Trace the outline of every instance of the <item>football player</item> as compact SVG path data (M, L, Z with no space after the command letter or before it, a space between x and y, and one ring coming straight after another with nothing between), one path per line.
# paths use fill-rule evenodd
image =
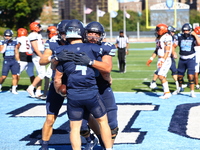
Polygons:
M64 99L60 94L56 93L53 83L53 81L50 85L48 95L47 93L46 106L46 110L47 112L46 119L43 126L42 131L42 139L41 143L42 145L40 149L43 150L47 150L48 148L48 144L53 132L53 125L58 115L60 109L63 103ZM67 44L65 37L66 37L65 28L66 24L70 21L68 20L64 20L57 24L58 37L57 35L56 35L54 30L52 29L48 31L50 39L46 41L45 45L45 49L44 53L40 59L39 63L41 64L39 65L46 65L50 63L52 61L57 61L54 59L52 59L55 54L55 51L57 47ZM54 80L55 70L54 68L52 76L52 80ZM51 32L53 30L53 34L52 36Z
M16 90L18 83L18 77L20 69L19 63L16 61L15 56L17 53L15 49L16 45L17 45L17 41L16 40L12 40L13 32L12 30L8 29L4 32L4 41L0 41L0 52L3 53L3 59L4 57L2 72L2 76L0 78L0 90L1 92L2 85L6 78L10 70L12 74L12 88L11 92L14 94L18 94Z
M50 50L50 54L52 51L50 49L49 43L55 43L53 44L57 43L56 41L58 40L58 36L57 38L58 33L57 28L54 26L49 26L47 29L47 34L49 39L48 39L44 45L45 47L44 55L41 56L44 57L45 57L46 53L48 53ZM49 88L50 79L52 76L52 71L51 66L50 64L47 68L47 69L44 80L45 80L44 87L43 95L42 95L38 98L45 100L46 100L48 88ZM52 56L48 54L49 56L49 58L47 59L51 60L51 58ZM46 65L50 63L50 61L46 63L44 64ZM40 62L43 60L41 57ZM41 62L40 65L42 64Z
M33 53L30 42L27 36L28 34L27 30L24 28L19 28L17 31L17 37L18 35L17 39L16 52L17 52L16 55L16 60L19 62L20 66L20 72L19 76L22 72L22 71L26 70L27 73L30 78L30 82L32 83L35 77L34 74L34 66L32 60L32 55ZM20 79L20 76L19 77Z
M38 97L42 95L41 90L42 79L44 79L45 75L45 71L46 69L44 65L40 65L39 62L41 56L42 58L42 54L44 51L44 43L42 37L42 35L40 33L42 29L40 24L37 22L33 22L30 24L30 28L31 32L28 36L29 40L30 40L31 46L33 51L32 60L36 68L37 74L37 75L31 85L27 88L27 92L29 93L31 97ZM34 90L37 86L36 93L34 93Z
M174 80L176 85L176 89L173 93L174 95L177 94L177 89L178 91L179 86L177 76L177 72L176 63L174 59L178 58L177 57L177 55L175 51L173 50L175 49L173 49L171 57L172 61L172 63L170 69L172 73L173 74L171 74ZM151 82L149 87L152 89L157 89L157 86L156 81L158 77L157 72L155 72L153 78L152 82ZM168 26L168 32L172 37L173 43L174 41L174 37L176 30L173 26ZM150 64L157 55L157 51L156 49L150 58L147 62L147 64L146 62L147 66L150 66Z
M157 69L158 77L161 82L163 87L164 95L159 97L159 98L163 99L167 99L171 97L171 94L169 90L168 82L166 78L168 72L171 65L171 60L172 48L173 40L172 42L172 37L168 32L168 27L166 24L162 24L162 23L157 25L155 31L156 31L155 35L157 36L156 43L156 47L158 58L157 65Z
M111 131L109 127L106 113L106 109L98 92L98 88L96 84L95 73L96 72L94 68L98 69L101 72L110 73L112 67L107 62L97 61L101 59L103 53L106 53L99 45L87 43L82 43L84 34L84 30L83 25L79 20L73 19L67 24L66 29L66 37L69 41L71 45L66 45L59 48L57 52L62 51L62 53L67 50L75 53L75 56L83 56L82 59L75 59L75 63L71 61L65 62L60 62L57 67L55 76L54 81L54 85L57 92L62 83L61 77L66 73L67 78L67 82L65 83L67 86L67 99L68 97L67 106L67 113L70 120L70 139L73 149L81 149L80 129L83 117L85 110L89 111L96 119L99 125L102 139L104 143L106 150L112 150Z
M113 142L113 144L118 132L117 110L117 106L115 102L114 94L113 94L111 86L112 82L112 79L109 72L109 74L103 74L99 73L97 77L96 77L98 89L99 89L99 92L103 99L103 101L107 110L108 122L111 130ZM104 42L101 41L105 38L105 34L104 27L98 22L94 21L90 23L85 27L86 41L86 42L91 43L97 44L101 46L103 50L108 51L108 53L103 57L104 61L107 61L112 67L112 57L115 56L116 46L110 43ZM92 149L95 145L95 140L91 134L89 128L85 125L85 121L84 120L81 130L81 135L85 137L88 142L87 143L85 150ZM90 126L98 137L101 144L103 146L100 134L98 129L94 128L95 123L92 121L95 121L91 115L90 122Z
M200 68L200 46L196 46L194 47L196 54L196 58L195 73L195 85L196 89L200 89L200 87L198 83L199 83L198 79ZM198 25L194 30L194 31L199 37L200 33L200 28Z
M177 36L175 36L176 41L174 44L175 49L178 45L180 50L179 53L180 57L178 65L178 73L179 89L178 93L179 93L184 90L181 87L183 83L183 78L186 71L187 69L188 78L190 86L190 96L194 98L196 97L195 93L194 92L194 82L195 66L196 62L195 51L194 46L200 46L200 39L199 39L197 34L193 31L192 30L192 25L188 23L185 23L182 27L182 33L177 34Z

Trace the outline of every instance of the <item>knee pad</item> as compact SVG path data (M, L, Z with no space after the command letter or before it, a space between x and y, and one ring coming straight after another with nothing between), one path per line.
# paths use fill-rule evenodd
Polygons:
M80 135L84 137L85 137L89 136L90 132L90 129L86 130L80 131Z
M181 84L185 83L184 82L183 77L178 77L178 82Z
M115 139L118 133L119 128L117 127L113 129L111 129L112 139Z
M193 80L189 80L189 84L192 85L190 84L194 84L194 78Z

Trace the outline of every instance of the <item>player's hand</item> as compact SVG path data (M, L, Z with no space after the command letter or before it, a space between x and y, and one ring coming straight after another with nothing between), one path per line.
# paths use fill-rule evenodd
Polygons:
M158 68L161 68L165 60L163 58L159 60L158 65L157 63Z
M56 60L61 61L59 62L64 61L73 61L73 57L74 59L75 53L73 52L69 52L68 50L64 50L62 51L56 55Z
M74 59L73 59L76 65L87 65L85 66L89 65L92 65L94 62L94 60L91 60L85 53L81 53L79 54L75 54L75 55Z
M146 64L149 68L151 62L154 60L149 59L146 63Z

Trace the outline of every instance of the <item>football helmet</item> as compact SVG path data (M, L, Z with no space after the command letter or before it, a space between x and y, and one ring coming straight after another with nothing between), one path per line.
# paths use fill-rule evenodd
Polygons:
M176 32L176 28L175 28L172 26L168 26L168 31L171 32Z
M80 21L76 19L72 19L74 20L70 20L67 24L65 28L66 37L67 39L72 38L81 38L83 41L84 37L84 30L83 23Z
M185 23L182 27L182 31L184 36L187 37L189 37L191 32L192 32L192 25L188 23ZM189 33L184 33L184 31L189 31Z
M192 29L192 25L189 23L185 23L182 27L182 32L185 31L190 31L191 33Z
M56 35L58 34L57 29L55 26L49 26L47 29L47 33L49 38L51 38Z
M37 22L32 22L30 25L30 29L31 31L40 32L41 30L41 25Z
M159 24L156 26L155 32L156 31L155 35L158 36L160 36L168 32L168 26L165 24L161 24L163 23Z
M62 20L62 21L58 23L57 28L57 29L59 33L63 33L64 32L65 34L65 28L66 24L71 20Z
M105 37L105 31L103 25L98 22L94 21L90 23L85 27L85 32L86 36L85 34L86 38L86 42L88 42L88 39L87 34L91 32L99 33L100 34L100 38L98 39L97 40L97 44L100 44L101 42Z
M24 28L19 28L17 31L17 36L19 37L23 36L27 36L28 34L27 30Z
M4 30L4 36L7 36L12 37L13 35L13 31L9 29L8 28L5 32Z
M200 26L196 26L198 27L195 27L194 32L199 35L200 35Z

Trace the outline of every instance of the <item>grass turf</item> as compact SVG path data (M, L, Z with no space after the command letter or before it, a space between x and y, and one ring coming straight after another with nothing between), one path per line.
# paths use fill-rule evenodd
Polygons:
M150 67L146 66L146 62L150 57L153 51L152 49L155 47L155 43L130 43L130 48L129 55L127 55L126 60L127 65L126 69L126 73L122 74L118 72L119 68L118 70L117 52L115 57L113 57L113 68L111 74L113 79L113 83L112 85L113 91L135 92L148 92L153 91L147 86L149 86L149 82L152 80L153 74L156 69L156 65L157 59L156 59L152 62ZM27 88L30 83L29 79L25 71L21 74L21 75L19 83L18 90L24 90ZM12 80L11 78L11 74L9 73L8 77L3 84L3 86L2 90L7 90L10 88ZM175 90L175 84L173 79L171 76L171 72L170 70L167 77L169 84L170 90L173 91ZM157 80L158 88L159 86L158 92L162 91L162 87L159 80ZM0 54L0 69L2 68L2 64L3 60L2 54ZM190 88L186 88L185 91L188 92ZM133 50L135 49L141 49L139 50ZM178 63L178 60L175 61Z

